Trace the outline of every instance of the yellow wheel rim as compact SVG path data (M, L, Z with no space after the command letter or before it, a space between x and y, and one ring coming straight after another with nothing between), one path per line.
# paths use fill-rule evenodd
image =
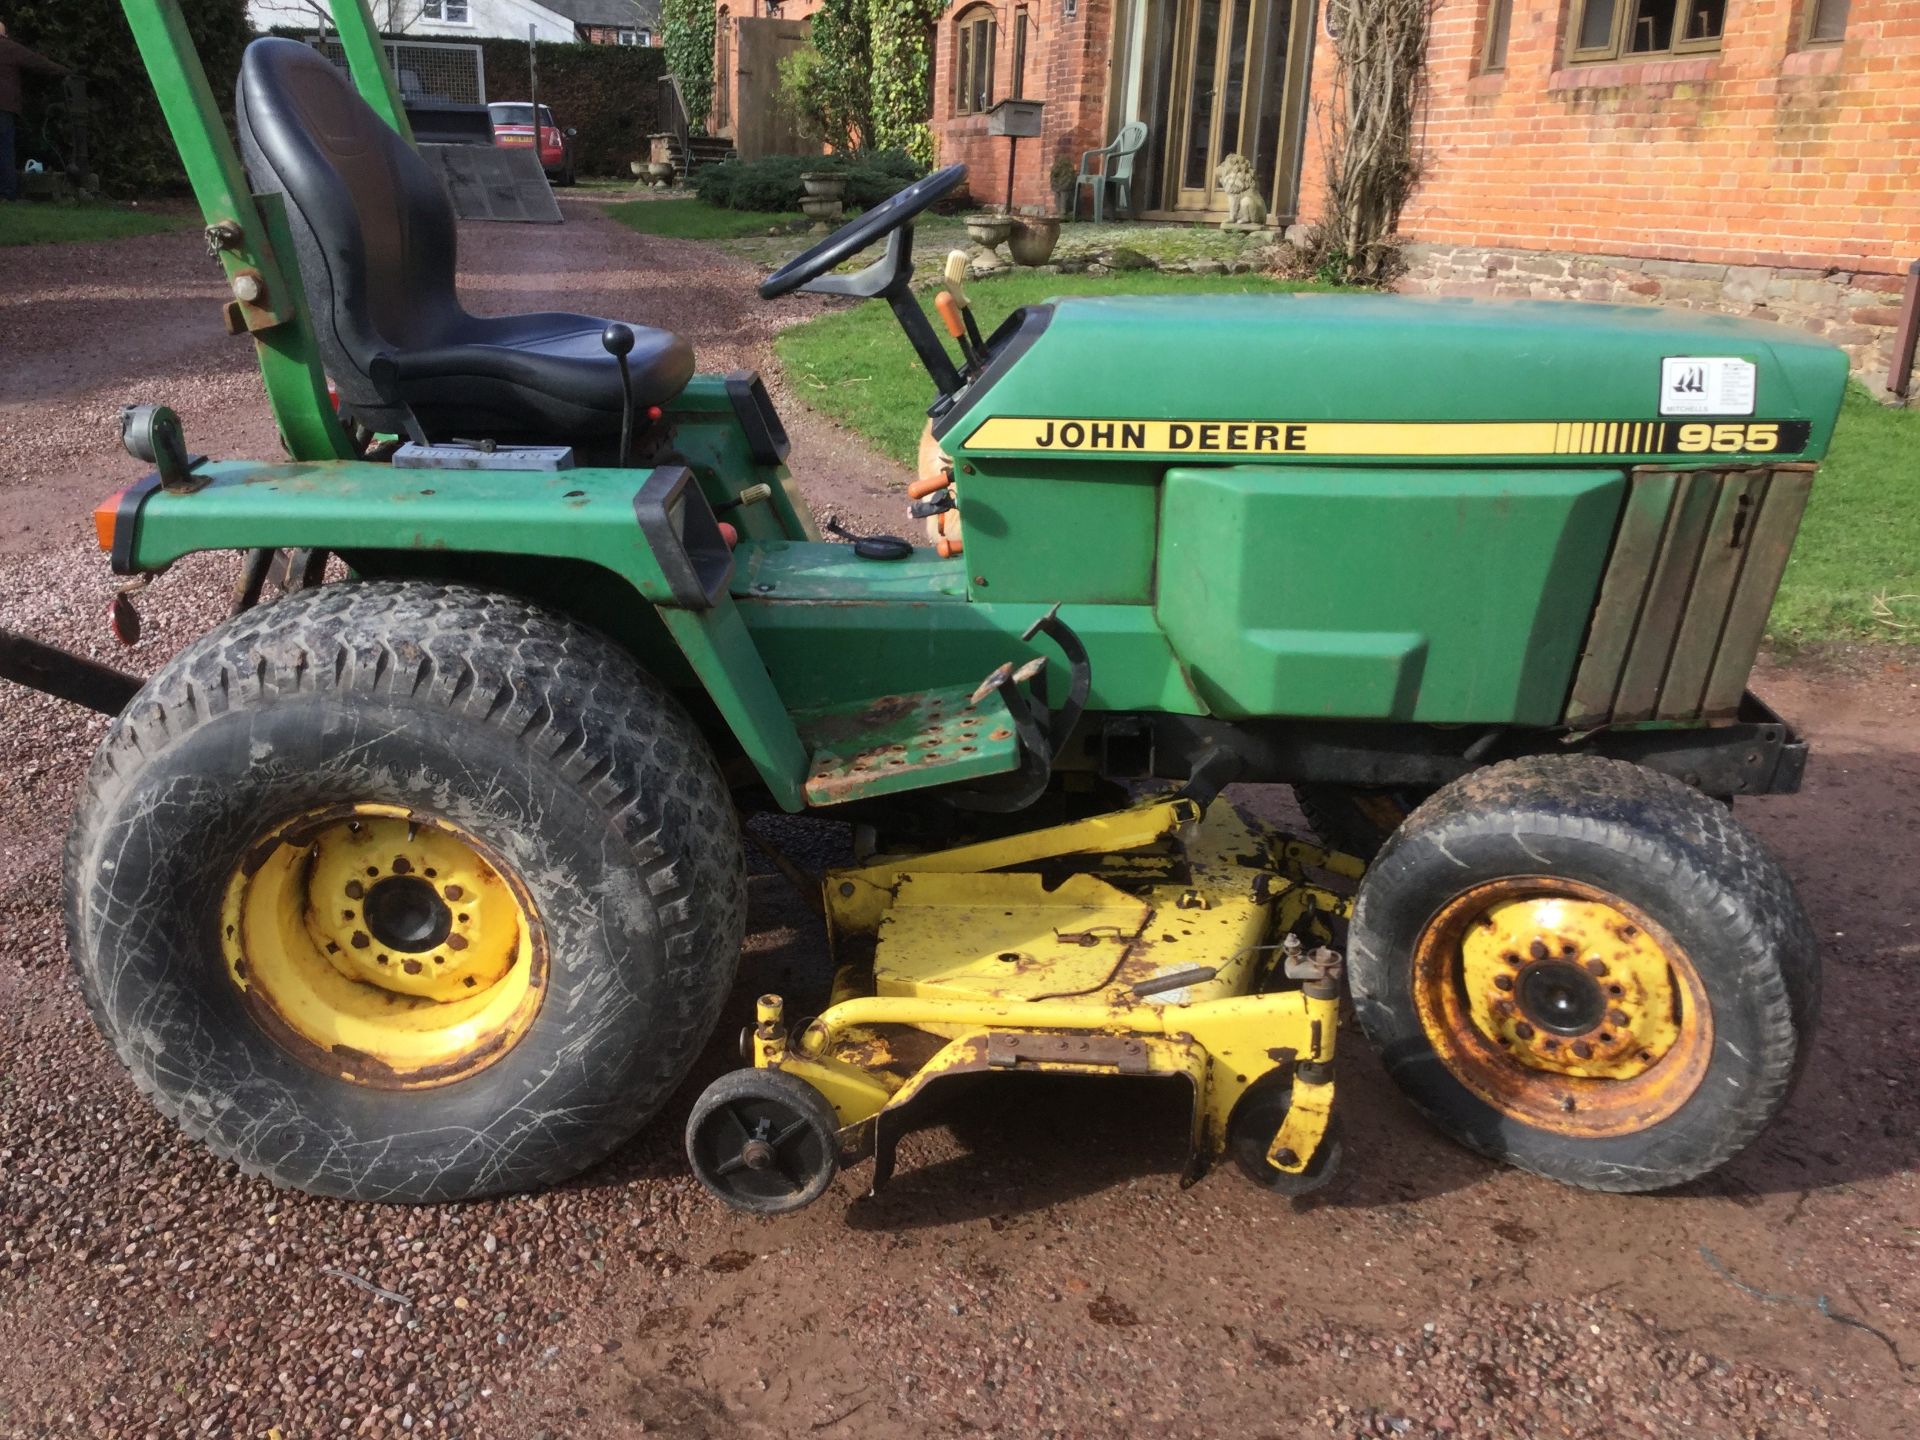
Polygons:
M278 828L250 849L228 881L222 914L222 946L228 972L255 1018L299 1059L350 1081L387 1089L444 1084L475 1073L513 1048L537 1012L544 989L546 954L534 907L519 879L480 840L457 827L393 806L359 804L310 813Z
M1426 1036L1446 1068L1478 1097L1516 1120L1562 1133L1592 1137L1632 1134L1673 1114L1698 1089L1712 1054L1712 1024L1704 988L1687 955L1661 927L1614 895L1575 882L1541 877L1518 877L1477 887L1451 902L1425 927L1414 956L1414 999Z

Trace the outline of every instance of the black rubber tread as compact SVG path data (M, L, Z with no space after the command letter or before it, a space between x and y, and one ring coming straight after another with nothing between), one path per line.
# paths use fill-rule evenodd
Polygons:
M712 1082L696 1101L685 1129L685 1146L691 1168L704 1187L730 1207L745 1213L767 1216L790 1213L811 1204L825 1193L838 1169L838 1118L828 1098L809 1082L777 1069L742 1068L727 1072ZM806 1121L823 1158L799 1193L776 1198L758 1197L729 1186L725 1177L713 1175L701 1141L701 1131L713 1114L726 1105L747 1101L774 1101Z
M1363 789L1383 794L1394 800L1408 815L1433 792L1401 787L1362 787L1320 782L1303 782L1292 785L1295 799L1314 834L1328 847L1371 861L1393 832L1360 809L1355 800Z
M1487 767L1444 788L1417 810L1384 847L1361 884L1350 931L1349 974L1358 1019L1392 1076L1412 1101L1447 1132L1474 1149L1571 1184L1600 1190L1641 1191L1676 1186L1716 1169L1752 1142L1783 1105L1806 1055L1819 1004L1818 942L1786 873L1760 840L1724 806L1673 778L1623 761L1591 757L1528 757ZM1563 1136L1505 1116L1468 1091L1439 1061L1426 1040L1411 994L1411 956L1418 936L1443 904L1476 885L1505 876L1545 874L1584 881L1623 897L1666 928L1689 956L1706 989L1715 1027L1714 1051L1699 1089L1675 1114L1633 1135L1602 1139Z
M520 599L462 586L375 581L328 585L261 606L211 632L165 665L114 723L93 761L66 848L69 949L91 1012L145 1094L184 1129L242 1166L283 1186L368 1200L433 1203L550 1185L596 1161L643 1125L678 1085L712 1029L735 975L745 924L745 878L737 815L706 741L670 694L605 637ZM486 1069L449 1084L418 1090L374 1090L319 1073L272 1043L246 1013L219 957L218 899L240 850L281 816L348 799L411 804L468 826L514 866L532 894L551 948L542 1008L516 1045Z

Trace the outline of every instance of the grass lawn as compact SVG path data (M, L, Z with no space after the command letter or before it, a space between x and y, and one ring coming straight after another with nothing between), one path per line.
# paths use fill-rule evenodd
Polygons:
M776 337L775 350L790 383L807 404L860 433L886 454L904 464L912 465L933 389L886 305L869 303L787 329ZM1319 287L1249 276L1202 276L1135 272L1108 276L1028 274L972 282L967 292L983 332L988 333L1016 307L1059 295L1171 293L1275 293ZM922 295L922 305L932 317L932 289ZM936 333L946 337L940 321L933 318Z
M1815 482L1812 499L1773 613L1769 634L1778 650L1788 653L1812 644L1877 639L1920 644L1920 411L1888 409L1851 384L1830 453ZM912 465L931 390L887 307L870 304L838 312L784 331L775 339L776 352L795 391L814 408L853 429L901 464ZM969 296L986 331L1016 306L1061 294L1268 292L1318 288L1246 276L1134 274L1102 277L1032 274L973 282ZM931 313L931 290L922 299Z
M640 200L609 206L606 213L619 222L641 233L690 240L717 240L764 235L770 226L785 225L802 218L797 214L730 210L710 205L695 199Z
M1920 644L1920 410L1889 410L1854 383L1849 388L1830 454L1815 479L1809 507L1774 609L1769 630L1777 646L1789 651L1814 642L1874 637Z
M64 204L48 202L19 202L0 204L0 247L36 244L109 240L183 229L194 223L195 217L183 210L134 209L104 204Z

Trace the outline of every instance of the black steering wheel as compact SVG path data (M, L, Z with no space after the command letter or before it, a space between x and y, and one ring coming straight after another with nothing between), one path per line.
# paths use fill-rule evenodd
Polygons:
M955 164L929 174L859 216L774 271L757 287L761 298L770 300L787 295L827 276L852 257L906 225L959 186L968 174L965 164ZM869 293L885 293L878 287Z

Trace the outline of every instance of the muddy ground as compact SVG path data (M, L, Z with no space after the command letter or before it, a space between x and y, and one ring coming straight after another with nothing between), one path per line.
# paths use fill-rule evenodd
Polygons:
M1824 938L1825 1014L1807 1075L1778 1126L1722 1174L1668 1196L1575 1193L1472 1157L1435 1136L1398 1100L1357 1034L1342 1035L1347 1166L1334 1189L1290 1206L1225 1173L1181 1190L1182 1096L1133 1081L985 1088L904 1146L895 1184L872 1200L854 1170L812 1211L765 1223L726 1214L686 1175L677 1137L694 1093L731 1060L718 1040L672 1106L608 1164L548 1195L418 1211L356 1205L276 1192L185 1142L140 1100L91 1027L67 972L59 924L59 848L78 775L104 724L12 688L0 697L0 1435L949 1436L1860 1436L1912 1435L1920 1412L1920 1108L1911 1079L1920 979L1920 668L1859 657L1762 669L1763 690L1815 743L1804 793L1739 807L1786 860ZM190 234L0 255L0 622L148 671L218 614L228 561L184 562L149 591L141 648L117 657L103 627L109 574L86 534L90 504L137 472L115 447L111 419L123 399L163 399L181 409L197 450L271 454L272 438L246 346L218 333L216 280ZM682 328L708 368L771 363L766 339L791 314L751 296L752 272L699 247L632 236L576 203L562 232L469 229L462 237L477 306L568 306ZM782 879L756 870L748 954L722 1035L732 1035L761 989L817 997L826 983L823 936ZM808 493L862 523L900 525L891 466L781 395ZM809 863L829 863L845 840L835 825L785 821L777 837ZM1286 814L1280 792L1241 799Z

